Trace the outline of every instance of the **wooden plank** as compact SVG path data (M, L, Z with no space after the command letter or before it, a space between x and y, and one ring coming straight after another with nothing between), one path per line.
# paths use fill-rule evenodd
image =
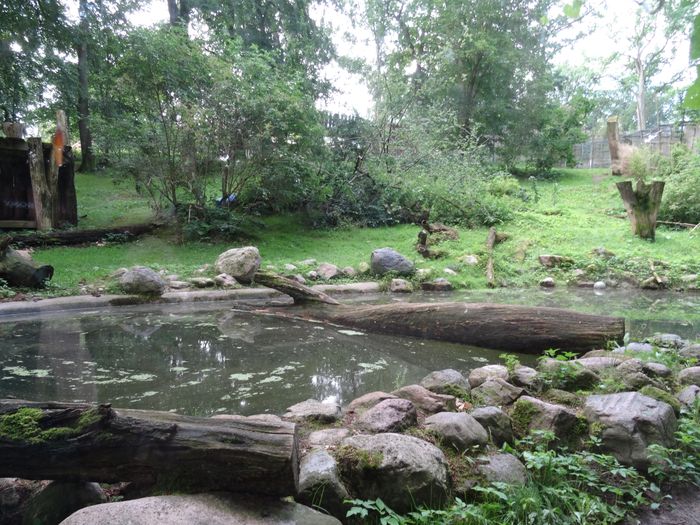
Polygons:
M37 225L36 221L16 220L0 220L0 228L9 229L36 229Z

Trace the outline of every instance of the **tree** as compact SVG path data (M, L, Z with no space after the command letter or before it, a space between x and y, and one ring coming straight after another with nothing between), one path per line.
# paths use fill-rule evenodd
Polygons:
M95 170L95 157L93 151L92 137L89 122L90 117L89 96L88 73L88 43L90 28L88 17L88 0L80 0L79 7L79 25L78 32L79 36L77 44L78 66L78 123L82 157L80 166L78 171L85 172L90 172Z

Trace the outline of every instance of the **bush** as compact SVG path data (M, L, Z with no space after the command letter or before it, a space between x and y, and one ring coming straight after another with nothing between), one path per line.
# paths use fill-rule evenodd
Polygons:
M662 159L659 164L659 174L666 182L660 215L665 220L690 223L700 223L700 180L700 155L692 152L685 146L679 145L674 148L670 157Z
M177 208L178 221L181 225L184 239L190 241L225 240L234 240L246 237L252 237L255 230L262 227L262 223L251 218L226 208L206 208L200 209L193 206L184 205Z

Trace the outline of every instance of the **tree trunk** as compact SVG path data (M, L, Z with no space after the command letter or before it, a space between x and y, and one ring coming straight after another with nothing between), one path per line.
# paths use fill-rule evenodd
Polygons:
M662 181L653 181L650 185L646 184L642 181L637 181L636 189L633 190L631 181L624 181L616 184L623 201L628 216L630 220L633 234L640 236L641 238L654 240L657 217L661 202L665 183Z
M339 305L340 303L326 294L312 289L302 284L274 273L259 271L255 273L254 282L263 286L275 289L290 296L294 299L295 304L314 303L321 303L333 305Z
M95 159L93 151L92 138L89 123L90 112L89 108L88 53L88 46L89 24L86 0L80 0L79 8L80 20L80 42L77 47L78 63L78 123L81 147L82 158L80 167L78 169L79 172L91 172L95 170Z
M610 117L607 122L607 134L611 163L612 175L617 176L622 175L622 163L620 147L619 130L618 117Z
M487 285L491 288L495 287L494 263L493 258L493 253L497 235L495 227L490 227L487 238L486 247L488 257L487 261L486 270Z
M298 483L298 443L295 425L275 418L230 416L224 419L189 417L165 412L113 409L108 405L100 405L2 400L0 404L0 476L30 479L81 480L112 483L123 481L153 483L162 490L177 491L240 491L276 496L295 495Z
M52 179L47 173L45 166L42 142L40 138L30 138L27 140L29 149L29 167L32 189L36 222L38 230L49 230L53 228L54 224L54 195L57 190L57 185L52 184Z
M13 236L13 245L23 247L66 246L72 246L102 241L110 237L117 238L121 237L124 240L131 240L141 235L152 232L156 229L156 225L152 224L137 225L103 229L76 230L58 231L51 232L39 235L33 234Z
M52 278L54 271L53 267L48 265L39 265L30 258L21 254L8 246L12 240L9 236L0 240L0 278L4 279L11 287L21 287L40 288L44 286L46 282Z

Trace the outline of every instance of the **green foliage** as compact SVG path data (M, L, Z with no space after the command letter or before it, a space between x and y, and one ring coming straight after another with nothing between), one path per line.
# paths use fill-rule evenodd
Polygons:
M681 404L679 400L670 393L657 387L650 385L646 385L638 391L641 394L669 404L677 415L681 410Z
M681 144L673 148L671 156L660 160L659 165L659 173L666 182L660 216L666 220L691 223L700 223L700 193L697 188L700 183L700 155L692 152L686 147Z
M694 405L683 411L680 419L676 435L676 446L669 448L654 444L648 447L651 463L649 470L650 475L659 482L682 483L692 483L700 487L700 400L696 399Z
M256 231L263 227L263 223L249 216L244 215L234 210L216 207L212 208L197 209L192 206L178 208L179 221L182 225L183 238L188 241L233 240L254 237Z
M521 365L520 361L517 355L513 354L504 353L499 355L499 359L501 359L506 367L508 371L509 376L513 374L516 368Z
M8 298L12 297L17 294L11 288L8 284L6 280L0 278L0 298Z

